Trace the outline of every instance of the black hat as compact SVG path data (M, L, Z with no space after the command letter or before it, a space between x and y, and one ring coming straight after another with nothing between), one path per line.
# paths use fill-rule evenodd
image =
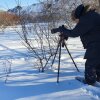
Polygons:
M83 4L82 4L78 6L75 11L75 18L78 19L81 17L85 7L84 6Z

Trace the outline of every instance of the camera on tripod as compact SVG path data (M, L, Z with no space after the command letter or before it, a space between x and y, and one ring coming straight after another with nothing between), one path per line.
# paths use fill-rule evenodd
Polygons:
M53 28L51 31L52 34L54 34L58 32L60 32L60 27L58 28Z
M54 34L58 32L60 32L60 35L59 35L62 39L67 40L68 40L68 36L63 33L63 29L66 27L63 25L57 28L53 28L51 31L52 34Z
M62 26L60 26L57 28L53 28L51 31L52 34L54 34L58 32L60 32L60 34L65 27L63 24Z
M54 63L55 59L57 55L58 52L59 56L58 67L57 82L58 84L59 82L59 76L60 68L61 54L61 47L65 47L70 57L78 72L79 72L79 70L72 56L71 57L71 53L70 53L65 41L66 40L68 40L67 32L66 34L64 30L66 30L66 29L63 24L62 26L61 26L59 28L55 28L51 30L51 33L54 34L58 32L60 33L59 38L60 36L60 39L58 43L56 51L54 55L53 62L52 60L52 64L51 67Z

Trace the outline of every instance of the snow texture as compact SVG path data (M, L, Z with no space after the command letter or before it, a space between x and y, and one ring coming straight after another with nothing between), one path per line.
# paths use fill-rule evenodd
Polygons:
M53 67L53 68L48 70L43 73L41 73L36 69L34 67L32 63L30 63L32 58L31 54L30 54L22 44L20 39L18 35L13 29L9 27L9 28L6 29L4 33L3 34L1 30L0 33L0 100L100 100L100 88L95 87L82 84L76 80L75 79L76 76L83 76L84 74L84 66L85 60L82 59L85 51L83 48L79 38L73 39L69 39L67 43L69 49L80 71L78 73L72 62L68 54L64 48L63 47L61 62L60 78L60 82L58 83L56 83L57 73L57 68ZM57 66L57 62L55 65Z

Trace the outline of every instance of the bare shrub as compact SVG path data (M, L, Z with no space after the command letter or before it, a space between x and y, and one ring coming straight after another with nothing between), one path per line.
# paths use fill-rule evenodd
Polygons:
M60 5L58 3L54 3L52 0L48 0L43 3L43 11L42 18L43 22L36 22L35 24L33 20L31 23L27 23L28 21L27 22L27 17L25 18L23 18L24 14L20 16L20 21L22 29L22 33L20 35L21 39L22 37L23 43L27 48L30 52L32 52L34 58L32 58L37 60L33 60L36 62L33 62L37 67L38 68L40 69L38 70L43 72L46 68L51 67L52 67L52 61L54 57L57 46L59 39L59 35L52 35L50 30L53 28L55 28L65 23L68 25L66 26L70 26L68 21L67 17L69 17L70 12L68 6L67 8L64 1L62 2L61 0ZM71 6L75 6L73 3ZM67 22L66 20L67 18Z
M32 52L34 59L35 59L33 63L35 63L35 64L39 70L43 72L46 68L50 67L52 65L50 65L53 59L57 45L57 44L59 40L59 36L57 37L56 35L52 35L50 31L53 28L55 28L65 23L68 28L72 28L73 26L73 24L70 17L71 11L77 7L77 5L81 4L84 1L82 0L74 0L74 3L73 0L56 0L54 3L54 0L45 0L45 2L44 2L41 1L43 5L43 6L43 8L41 14L37 16L37 17L41 19L42 21L39 22L39 20L35 22L36 21L34 21L36 17L34 17L31 19L31 23L27 23L27 17L25 18L24 14L20 16L20 21L22 29L22 33L20 35L23 41L23 43L27 48L30 52Z

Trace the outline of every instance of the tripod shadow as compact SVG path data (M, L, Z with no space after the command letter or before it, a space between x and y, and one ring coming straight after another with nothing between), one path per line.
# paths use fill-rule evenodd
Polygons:
M61 93L65 91L65 92L72 91L76 89L80 88L80 86L73 78L75 74L75 72L61 72L60 77L60 83L57 84L56 81L56 73L51 72L47 73L39 73L35 70L30 71L24 70L24 67L22 71L19 71L13 72L11 76L10 76L8 81L7 84L1 84L0 82L0 88L3 88L3 90L4 91L0 92L0 95L2 95L2 97L0 97L0 99L5 100L13 100L21 98L30 98L32 97L41 98L41 95L46 97L46 96L54 93L54 94L58 92L59 93ZM7 99L6 95L9 95L9 98ZM71 95L70 93L69 95Z

